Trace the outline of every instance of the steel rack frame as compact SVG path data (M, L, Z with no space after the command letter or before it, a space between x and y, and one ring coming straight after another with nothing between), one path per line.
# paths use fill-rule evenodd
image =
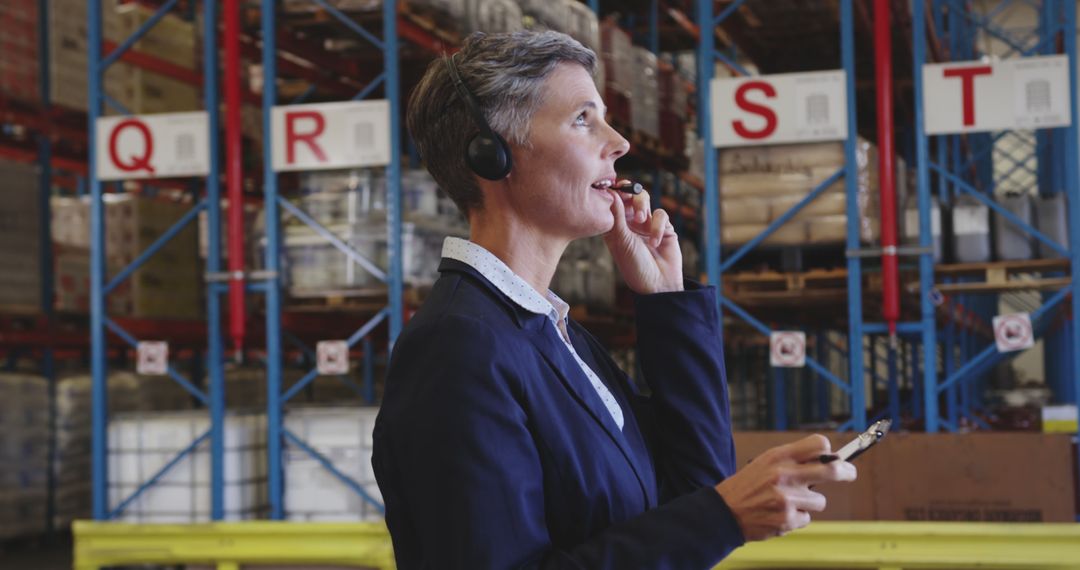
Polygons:
M1074 271L1080 261L1080 176L1078 172L1076 38L1076 5L1066 0L1002 0L986 14L973 13L967 3L954 0L935 0L928 15L923 2L912 1L914 82L916 114L915 135L920 246L930 247L930 202L932 174L943 202L961 194L971 196L1025 233L1070 260L1071 285L1045 295L1042 305L1029 311L1037 337L1049 330L1054 330L1049 370L1070 371L1071 387L1062 381L1056 383L1062 403L1075 403L1080 366L1080 339L1072 325L1080 315L1080 304L1073 302L1064 326L1050 329L1069 296L1076 300L1080 287ZM1061 53L1069 57L1070 111L1073 119L1068 127L1038 130L1033 151L1025 154L1004 150L998 143L1015 134L1014 130L964 136L954 135L932 136L925 133L921 68L928 60L928 49L942 61L964 61L982 56L975 48L979 33L1007 45L1006 58ZM934 301L942 298L933 285L933 255L927 252L919 257L922 364L921 373L925 431L956 431L963 417L980 424L974 413L980 402L979 383L989 368L1019 354L999 352L994 344L979 349L973 334L957 332L951 316L944 326L940 368ZM1020 170L1036 178L1041 193L1064 191L1068 205L1069 244L1066 249L992 199L992 191L999 179L1007 179ZM1020 33L999 26L994 19L1016 5L1038 11L1038 27ZM956 303L988 322L997 311L997 303L960 294ZM1010 164L1003 174L995 174L994 158ZM1030 158L1038 157L1037 171L1028 166ZM948 47L940 41L943 31L947 31ZM931 140L936 144L936 156L931 154ZM941 414L941 399L945 402L945 418Z
M723 275L740 259L790 219L831 185L843 178L846 184L847 208L846 250L859 250L860 240L858 225L856 141L857 133L855 86L854 24L852 0L843 0L839 3L840 19L841 66L847 74L846 82L848 135L844 143L845 165L814 188L806 197L769 225L758 235L725 259L721 260L717 151L713 146L711 130L710 86L715 62L720 61L741 75L751 75L735 59L716 49L714 35L708 32L717 27L743 5L746 0L736 0L726 5L719 14L714 14L712 0L696 0L696 21L700 30L697 47L697 68L698 126L705 150L705 251L704 255L708 284L717 287L719 308L727 311L746 322L763 335L769 336L773 329L724 296L721 287ZM848 381L839 378L820 363L817 358L807 355L806 364L808 369L847 395L850 402L851 417L840 426L841 430L862 430L866 424L863 350L863 336L879 329L884 332L885 324L864 323L862 309L862 266L860 257L850 255L847 259L848 309ZM773 394L783 394L783 370L772 374ZM786 429L785 413L774 413L774 429Z

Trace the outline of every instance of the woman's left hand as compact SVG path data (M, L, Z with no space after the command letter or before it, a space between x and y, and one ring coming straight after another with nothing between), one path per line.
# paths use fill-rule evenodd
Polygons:
M639 294L644 294L683 290L682 258L677 236L666 212L662 209L650 210L650 194L644 191L637 195L624 194L615 190L607 190L615 196L611 210L614 217L614 227L603 237L619 270L630 289Z

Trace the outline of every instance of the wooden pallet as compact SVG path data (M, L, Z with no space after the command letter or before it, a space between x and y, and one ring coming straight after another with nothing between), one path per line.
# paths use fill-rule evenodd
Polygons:
M288 293L288 308L292 311L315 312L375 312L388 305L388 295L386 287L374 287L372 288L317 290L290 289ZM408 286L403 289L403 302L405 306L417 307L426 299L430 291L430 286L418 287Z
M722 280L726 296L736 303L749 306L758 305L797 305L808 301L827 302L843 302L847 297L847 271L843 269L817 269L805 272L790 272L782 273L773 271L736 273L724 276Z
M937 265L934 269L936 289L944 294L973 293L998 293L1029 290L1056 290L1071 284L1071 279L1068 275L1060 276L1045 276L1049 273L1070 273L1070 264L1068 259L1049 259ZM906 282L905 286L909 292L918 292L917 273L914 279ZM979 278L979 281L959 283L944 283L943 279L956 279L959 278Z

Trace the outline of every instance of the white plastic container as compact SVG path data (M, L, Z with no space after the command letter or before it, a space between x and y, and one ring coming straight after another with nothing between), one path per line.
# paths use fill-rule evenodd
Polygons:
M370 498L382 506L382 497L376 484L371 465L373 427L378 408L368 407L330 407L326 408L299 408L288 411L285 418L285 427L332 463L338 471L348 476L361 486ZM284 506L287 519L299 521L334 521L357 520L376 521L382 519L382 510L365 499L324 467L321 462L296 445L288 444L283 454L285 478Z
M181 451L210 427L208 412L196 411L122 415L110 422L108 467L109 505L113 509L129 497ZM120 514L120 520L131 522L190 523L210 521L211 511L210 468L210 440L207 439L178 463L156 483L148 488ZM224 487L225 520L244 520L258 518L266 511L266 419L261 414L228 415L225 422Z
M998 258L1002 260L1025 260L1032 259L1034 255L1034 239L1032 235L1009 221L1002 215L995 213L994 217L995 247ZM1032 220L1033 210L1031 197L1026 194L1001 197L998 201L999 204L1029 225L1033 225Z
M1067 250L1069 241L1068 228L1068 207L1065 193L1057 193L1052 195L1035 197L1035 212L1036 224L1039 230ZM1060 253L1039 241L1039 256L1046 259L1062 257Z
M906 246L916 247L920 242L919 229L919 213L917 205L917 196L913 193L908 199L904 209L903 242ZM941 209L936 196L931 196L931 235L934 263L941 263L943 253L941 233Z
M977 199L966 195L960 195L953 205L952 212L953 234L953 251L954 259L959 263L973 263L990 261L991 257L990 222L990 215L989 208Z

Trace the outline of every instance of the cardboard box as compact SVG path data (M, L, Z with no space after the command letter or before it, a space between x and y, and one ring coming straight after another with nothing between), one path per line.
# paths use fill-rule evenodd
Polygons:
M877 494L877 518L881 520L978 521L993 522L1075 522L1074 499L1076 492L1072 477L1077 464L1073 460L1070 437L1066 435L1030 433L999 433L961 434L897 434L889 436L887 444L874 452L876 479L882 492Z
M854 462L859 471L859 480L850 484L821 485L817 489L827 496L829 503L826 512L814 516L814 520L906 520L1008 522L1074 522L1076 515L1074 474L1076 466L1069 434L999 433L960 434L893 433L877 446ZM737 432L735 436L738 464L742 465L772 447L795 441L808 434L799 432ZM835 450L853 437L851 433L827 434Z

